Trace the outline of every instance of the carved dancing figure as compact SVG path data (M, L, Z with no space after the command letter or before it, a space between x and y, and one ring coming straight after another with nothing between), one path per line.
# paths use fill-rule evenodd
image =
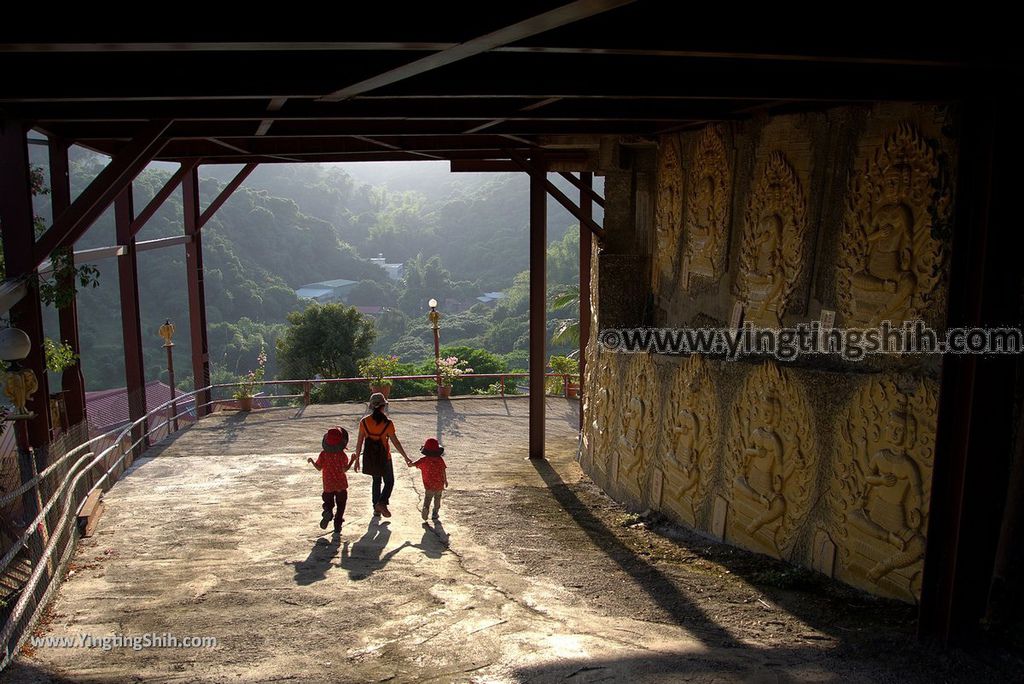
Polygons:
M744 450L741 474L736 479L736 485L751 498L762 503L766 510L749 524L745 530L752 535L765 526L780 519L786 513L786 500L783 493L786 481L792 473L793 464L787 464L784 455L784 446L778 432L778 426L781 410L777 397L767 397L763 405L765 414L763 423L750 433L751 445Z
M911 446L908 442L910 415L901 409L890 414L887 446L879 449L869 456L863 477L864 487L857 508L850 516L851 523L872 537L893 544L899 551L877 564L868 573L869 578L876 581L893 570L909 566L921 558L924 552L925 538L921 529L924 518L922 507L924 499L922 480L917 466L907 453ZM867 445L861 439L861 448L866 451Z

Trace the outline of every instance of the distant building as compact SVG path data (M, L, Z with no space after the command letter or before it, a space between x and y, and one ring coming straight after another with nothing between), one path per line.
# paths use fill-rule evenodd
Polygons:
M319 303L346 302L351 291L358 283L357 281L342 279L337 279L308 284L296 290L296 295L301 299L310 299Z
M505 293L501 292L487 292L476 298L477 301L488 305L492 305L505 297Z
M404 264L398 263L387 263L382 253L378 253L378 257L369 259L371 262L379 266L386 272L389 279L397 281L402 279L404 272Z

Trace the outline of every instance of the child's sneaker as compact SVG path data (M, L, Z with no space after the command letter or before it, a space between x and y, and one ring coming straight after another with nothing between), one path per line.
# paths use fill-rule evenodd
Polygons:
M382 505L380 507L380 513L385 517L391 517L391 513L387 507L388 506Z
M380 517L381 515L381 506L378 504L374 504L374 510L373 517Z
M438 511L432 514L432 520L437 521L439 521L440 520Z
M422 518L424 522L428 520L428 513L425 509L423 512L422 510Z
M320 522L320 529L326 529L333 516L329 513L324 513L322 518Z

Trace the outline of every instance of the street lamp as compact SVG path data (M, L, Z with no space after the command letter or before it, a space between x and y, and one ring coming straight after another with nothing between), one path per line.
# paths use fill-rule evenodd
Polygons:
M435 376L438 397L440 397L441 391L441 380L439 366L439 320L441 316L436 309L438 303L436 299L432 298L427 302L430 309L428 316L433 331L435 358Z
M169 379L171 402L170 409L171 413L169 419L174 431L178 431L178 424L175 397L175 383L172 351L174 344L172 340L175 328L169 319L166 319L164 324L159 328L158 333L160 337L164 339L164 348L166 349L167 357L168 379Z

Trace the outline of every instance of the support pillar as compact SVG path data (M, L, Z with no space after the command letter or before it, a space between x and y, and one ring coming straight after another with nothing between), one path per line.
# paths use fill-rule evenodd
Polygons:
M1021 359L1016 355L979 356L950 354L943 358L933 478L919 620L920 635L945 643L969 641L980 634L992 583L1012 461L1016 416L1013 378L1020 372ZM1024 246L1024 237L1017 228L1016 196L1020 179L1018 163L1022 142L1012 135L1015 111L1007 102L992 101L988 91L976 92L964 102L963 130L950 273L948 327L1020 327L1020 294L1024 271L1019 256Z
M5 260L6 278L26 278L35 272L35 250L34 217L31 189L31 177L25 126L21 121L0 121L0 199L0 222ZM24 429L18 429L20 450L34 449L37 469L42 470L46 464L46 449L50 440L49 394L43 344L44 334L40 299L37 288L30 287L27 293L10 311L11 324L28 333L32 343L30 354L20 365L35 372L39 387L27 407L36 416L28 421Z
M68 161L68 144L60 139L52 137L49 141L49 158L52 216L57 217L67 210L71 203L71 194ZM80 360L78 359L62 373L61 384L69 425L73 427L83 422L86 416L85 393L85 383ZM80 344L76 295L72 294L67 305L59 310L60 337L63 343L67 344L76 356L80 355ZM74 289L74 276L63 278L62 287Z
M588 360L586 355L591 325L591 286L592 232L581 220L579 250L579 338L579 395L581 399L581 409L579 413L579 422L581 430L583 426L582 398L585 391L585 373ZM591 172L581 172L580 177L580 211L587 219L592 219L593 205L591 193L593 176Z
M530 275L529 318L529 458L545 458L545 379L546 357L546 279L547 224L546 207L547 194L544 171L537 171L530 174L530 251L529 261Z
M210 376L201 234L200 205L198 178L198 169L192 168L185 176L182 183L183 190L184 222L185 233L189 240L186 244L186 262L190 323L190 334L194 385L196 390L209 386ZM212 399L209 390L196 395L197 418L206 415L209 411L209 405Z
M118 245L126 247L125 254L118 256L118 270L126 382L129 411L129 419L133 422L145 416L147 409L145 390L145 372L143 356L136 245L131 229L134 218L132 187L130 183L115 200L115 221ZM138 441L148 431L145 422L132 431L132 443ZM147 440L134 450L136 458L148 444Z

